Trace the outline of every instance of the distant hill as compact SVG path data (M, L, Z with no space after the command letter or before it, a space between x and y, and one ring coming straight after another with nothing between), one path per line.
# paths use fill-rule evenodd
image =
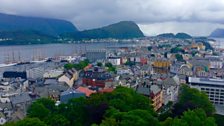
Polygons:
M81 31L78 31L76 27L70 22L64 20L52 19L32 17L28 17L12 15L4 14L0 13L0 45L15 44L21 44L46 43L59 42L59 39L62 38L77 40L90 39L102 39L106 38L127 39L143 37L144 37L143 33L142 32L136 23L131 21L124 21L100 28Z
M47 35L37 31L10 31L8 32L4 31L0 31L0 38L4 39L0 41L0 45L16 45L33 44L40 44L51 43L56 42L56 39L58 38L48 35Z
M70 22L64 20L52 19L42 18L32 17L28 17L12 15L4 14L0 13L0 31L14 32L23 31L35 31L40 32L44 34L53 36L57 36L61 34L69 32L73 32L77 31L76 27Z
M109 38L124 39L128 39L135 38L144 37L144 35L136 23L131 21L121 21L121 22L113 24L100 28L88 30L80 31L82 32L68 33L61 36L66 37L70 37L76 39L100 39Z
M224 38L224 29L217 29L215 30L211 33L209 37L220 38Z
M165 33L157 35L157 37L168 38L172 38L185 39L189 39L193 37L188 34L184 33L177 33L176 35L172 33Z
M172 33L165 33L157 35L157 37L168 38L175 38L175 35Z

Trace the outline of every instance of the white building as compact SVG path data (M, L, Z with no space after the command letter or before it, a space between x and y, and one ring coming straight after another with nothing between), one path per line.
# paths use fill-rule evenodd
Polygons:
M44 78L56 78L63 74L63 70L48 70L50 71L46 71L43 75Z
M217 69L221 69L223 66L223 62L221 61L210 61L210 68Z
M188 80L188 84L189 84L191 88L195 88L201 91L204 91L208 96L211 102L217 105L224 105L224 79L213 79L203 78L199 78L189 77Z
M113 65L121 65L121 58L119 57L108 57L108 61Z
M27 77L27 78L38 79L39 78L43 78L43 74L45 73L45 69L43 68L41 68L37 67L39 68L34 68L27 70L26 69Z

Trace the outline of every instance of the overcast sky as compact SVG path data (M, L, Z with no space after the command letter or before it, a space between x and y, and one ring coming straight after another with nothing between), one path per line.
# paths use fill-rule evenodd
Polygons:
M73 22L76 27L81 30L86 29L94 28L106 25L120 21L124 20L128 20L135 21L140 27L146 35L155 35L160 33L169 32L186 32L195 36L202 35L209 35L211 31L217 28L224 28L224 0L0 0L0 12L5 13L21 15L26 16L32 16L54 18L64 19Z

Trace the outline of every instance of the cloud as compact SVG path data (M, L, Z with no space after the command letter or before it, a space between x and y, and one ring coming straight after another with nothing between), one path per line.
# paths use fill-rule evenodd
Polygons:
M152 36L157 35L163 33L176 33L174 34L181 32L185 32L192 35L197 36L207 36L213 31L217 28L224 28L224 24L215 23L201 22L164 22L162 23L155 23L143 25L140 24L139 26L142 31L144 31L145 35L148 36Z
M31 16L46 17L56 18L68 20L74 23L81 30L85 29L94 28L106 25L123 20L131 20L137 22L142 28L146 32L151 31L150 29L157 31L163 32L161 26L168 27L163 29L171 30L170 32L174 31L178 31L182 30L189 31L193 34L206 34L212 31L208 28L219 26L223 23L224 15L224 0L0 0L0 12L27 16ZM196 31L199 29L194 29L196 25L206 31ZM203 26L208 27L203 29ZM187 24L188 28L184 25Z

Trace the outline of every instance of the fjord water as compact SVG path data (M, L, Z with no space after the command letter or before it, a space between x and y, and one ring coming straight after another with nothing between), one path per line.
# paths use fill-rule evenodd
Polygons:
M54 58L60 56L71 56L81 52L83 52L87 50L92 50L105 49L108 47L113 46L117 47L121 46L125 46L134 45L132 42L131 44L125 43L112 43L109 42L105 43L92 43L72 44L53 44L33 45L29 45L9 46L0 46L0 64L3 64L10 61L16 61L16 62L20 61L24 62L31 61L35 59L46 58Z

